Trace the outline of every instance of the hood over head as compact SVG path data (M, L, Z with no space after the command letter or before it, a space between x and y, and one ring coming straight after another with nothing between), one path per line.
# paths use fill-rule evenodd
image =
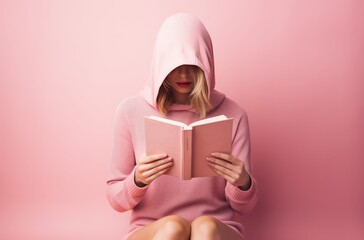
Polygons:
M167 18L161 26L157 37L153 54L150 75L146 85L141 94L148 103L157 109L156 101L159 89L167 76L172 70L182 65L195 65L199 67L203 70L207 82L209 98L213 109L223 101L224 95L214 90L215 84L214 62L212 41L208 32L201 21L197 18L190 14L184 13L178 13ZM190 107L189 110L194 111ZM174 110L181 109L180 107Z

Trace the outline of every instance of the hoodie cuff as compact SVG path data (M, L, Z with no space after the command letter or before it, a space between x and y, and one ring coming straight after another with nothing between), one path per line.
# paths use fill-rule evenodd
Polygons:
M251 179L251 185L249 189L247 190L242 190L238 187L231 184L232 183L227 182L226 189L226 193L227 197L235 202L240 203L244 203L255 197L255 196L257 193L257 188L255 179L252 176Z
M135 182L134 180L135 176L135 170L134 168L132 172L125 180L125 184L131 197L139 197L145 194L148 188L148 185L147 185L144 187L138 187Z

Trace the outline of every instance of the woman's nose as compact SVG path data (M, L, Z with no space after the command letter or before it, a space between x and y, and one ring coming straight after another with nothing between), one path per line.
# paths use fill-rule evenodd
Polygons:
M191 69L190 68L192 67L187 65L183 65L179 67L178 72L179 74L183 75L187 75L189 74Z

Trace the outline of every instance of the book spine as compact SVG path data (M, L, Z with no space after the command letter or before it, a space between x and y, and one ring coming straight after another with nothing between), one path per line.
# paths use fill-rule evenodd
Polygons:
M183 180L187 180L191 179L192 173L192 130L190 129L184 129L182 132L182 140L183 144L182 148L182 157L183 161L182 168L182 178Z

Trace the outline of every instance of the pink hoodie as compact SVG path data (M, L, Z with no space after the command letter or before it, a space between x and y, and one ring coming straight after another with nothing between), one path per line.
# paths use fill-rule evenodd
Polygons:
M214 89L215 83L213 50L211 39L204 25L196 18L190 14L180 13L167 18L161 27L157 38L153 56L150 77L145 88L140 94L126 99L118 106L115 115L111 174L107 182L108 186L107 196L112 207L119 212L132 210L129 228L129 235L137 229L165 216L172 215L178 215L190 222L202 215L210 215L220 220L242 234L243 229L240 219L242 215L253 208L258 198L256 183L252 176L252 187L244 192L221 177L212 177L196 178L184 181L172 176L163 175L155 180L148 186L141 188L134 183L134 167L140 156L145 153L144 116L161 116L156 107L156 100L159 88L166 77L174 68L185 64L198 66L204 71L209 90L209 95L213 108L208 112L206 117L211 117L223 114L234 119L233 124L232 155L245 162L246 169L250 172L250 145L248 119L244 110L235 103ZM186 105L173 104L169 109L168 118L189 124L199 119L193 108Z

